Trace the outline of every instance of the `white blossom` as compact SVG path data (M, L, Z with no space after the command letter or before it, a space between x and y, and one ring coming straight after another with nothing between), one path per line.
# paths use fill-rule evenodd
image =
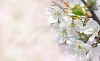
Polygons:
M57 6L50 6L47 10L47 14L49 14L49 21L48 19L49 23L55 23L63 21L64 19L63 20L64 14L63 9L62 9Z
M77 16L78 15L75 16L76 13L77 15L79 10L76 8L77 13L76 11L74 15L72 8L74 8L75 5L80 4L79 8L80 6L83 8L80 8L84 11L82 12L85 12L84 5L76 0L68 0L68 1L70 4L70 8L62 8L62 9L55 5L56 6L50 6L47 10L48 15L49 13L49 23L52 24L52 29L53 27L54 31L55 29L58 36L58 43L62 44L66 44L68 48L69 53L73 55L75 57L77 57L85 61L88 61L93 60L94 56L99 54L100 50L99 47L100 49L100 45L98 42L97 43L95 38L96 36L99 37L98 32L100 31L100 27L98 23L91 18L86 18L88 17L84 15L84 16L79 15ZM94 48L93 49L92 45L94 42L98 44L98 46ZM86 19L89 19L89 21L87 20L86 22ZM74 3L71 2L74 1ZM96 53L97 52L99 53Z
M83 29L83 33L89 35L87 34L92 34L92 35L89 39L89 41L93 42L92 41L94 40L95 36L98 36L98 31L99 33L100 28L99 24L91 18L87 23L85 27Z
M57 31L58 35L59 39L58 37L58 42L61 44L66 42L67 38L67 34L66 25L65 23L60 23L59 26L59 28L55 28Z
M93 61L99 61L100 59L100 44L98 44L98 46L94 48L91 48L89 52L91 54L92 54L93 57Z
M76 57L85 57L89 50L90 48L91 50L91 46L87 44L86 44L80 40L78 40L71 38L69 44L68 42L68 46L70 50L74 55Z

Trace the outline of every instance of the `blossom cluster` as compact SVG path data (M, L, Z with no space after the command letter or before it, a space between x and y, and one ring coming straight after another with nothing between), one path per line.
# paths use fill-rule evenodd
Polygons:
M74 57L85 58L87 57L85 56L93 55L93 51L92 53L91 50L95 51L99 51L100 53L100 49L95 49L98 48L100 45L100 27L98 23L94 20L93 19L90 14L88 10L85 5L79 3L78 5L78 3L73 5L69 4L67 1L63 1L62 5L63 4L66 6L63 8L60 6L56 4L52 5L46 10L48 15L49 15L49 17L48 21L51 25L53 29L57 32L58 38L58 43L62 45L62 44L66 44L66 45L70 51L73 55Z

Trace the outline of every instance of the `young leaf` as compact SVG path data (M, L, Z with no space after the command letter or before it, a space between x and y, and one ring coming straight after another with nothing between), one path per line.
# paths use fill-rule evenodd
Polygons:
M79 4L76 4L72 10L72 13L77 16L85 16L84 10L82 8Z

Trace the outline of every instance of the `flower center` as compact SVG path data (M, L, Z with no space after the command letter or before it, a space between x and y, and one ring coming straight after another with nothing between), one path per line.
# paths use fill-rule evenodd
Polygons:
M55 16L60 16L61 15L58 10L54 15Z
M66 29L63 29L61 32L61 36L64 37L65 37L66 33Z
M78 49L82 49L82 48L79 44L77 47Z
M78 44L75 49L76 52L81 55L85 52L85 49L79 44Z
M70 25L72 26L70 27L75 27L76 25L76 24L72 22Z

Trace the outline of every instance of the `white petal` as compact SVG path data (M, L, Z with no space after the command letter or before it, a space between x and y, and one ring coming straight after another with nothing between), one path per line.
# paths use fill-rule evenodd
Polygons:
M46 10L46 14L53 15L56 11L52 8L47 8Z
M90 25L95 26L93 25L97 26L96 25L98 26L98 23L94 20L92 19L94 18L90 18L90 19L87 24L88 25Z
M58 19L56 16L55 18L51 16L51 18L50 16L48 22L51 23L55 23L59 20Z
M59 24L59 26L60 28L65 27L66 27L66 24L62 22L62 23Z
M71 26L70 25L72 22L72 18L65 16L67 17L63 17L63 19L64 19L67 26Z
M60 44L66 43L65 42L66 40L65 39L61 37L61 39L57 42Z
M77 31L81 31L83 27L83 24L81 20L78 20L73 22L76 24L76 29Z
M94 29L86 29L84 32L84 34L90 34L94 33L93 30Z
M91 34L95 32L92 30L94 30L92 26L88 26L88 25L84 27L83 30L84 34Z
M96 33L94 33L89 39L87 43L91 45L92 44L96 41L95 39Z

